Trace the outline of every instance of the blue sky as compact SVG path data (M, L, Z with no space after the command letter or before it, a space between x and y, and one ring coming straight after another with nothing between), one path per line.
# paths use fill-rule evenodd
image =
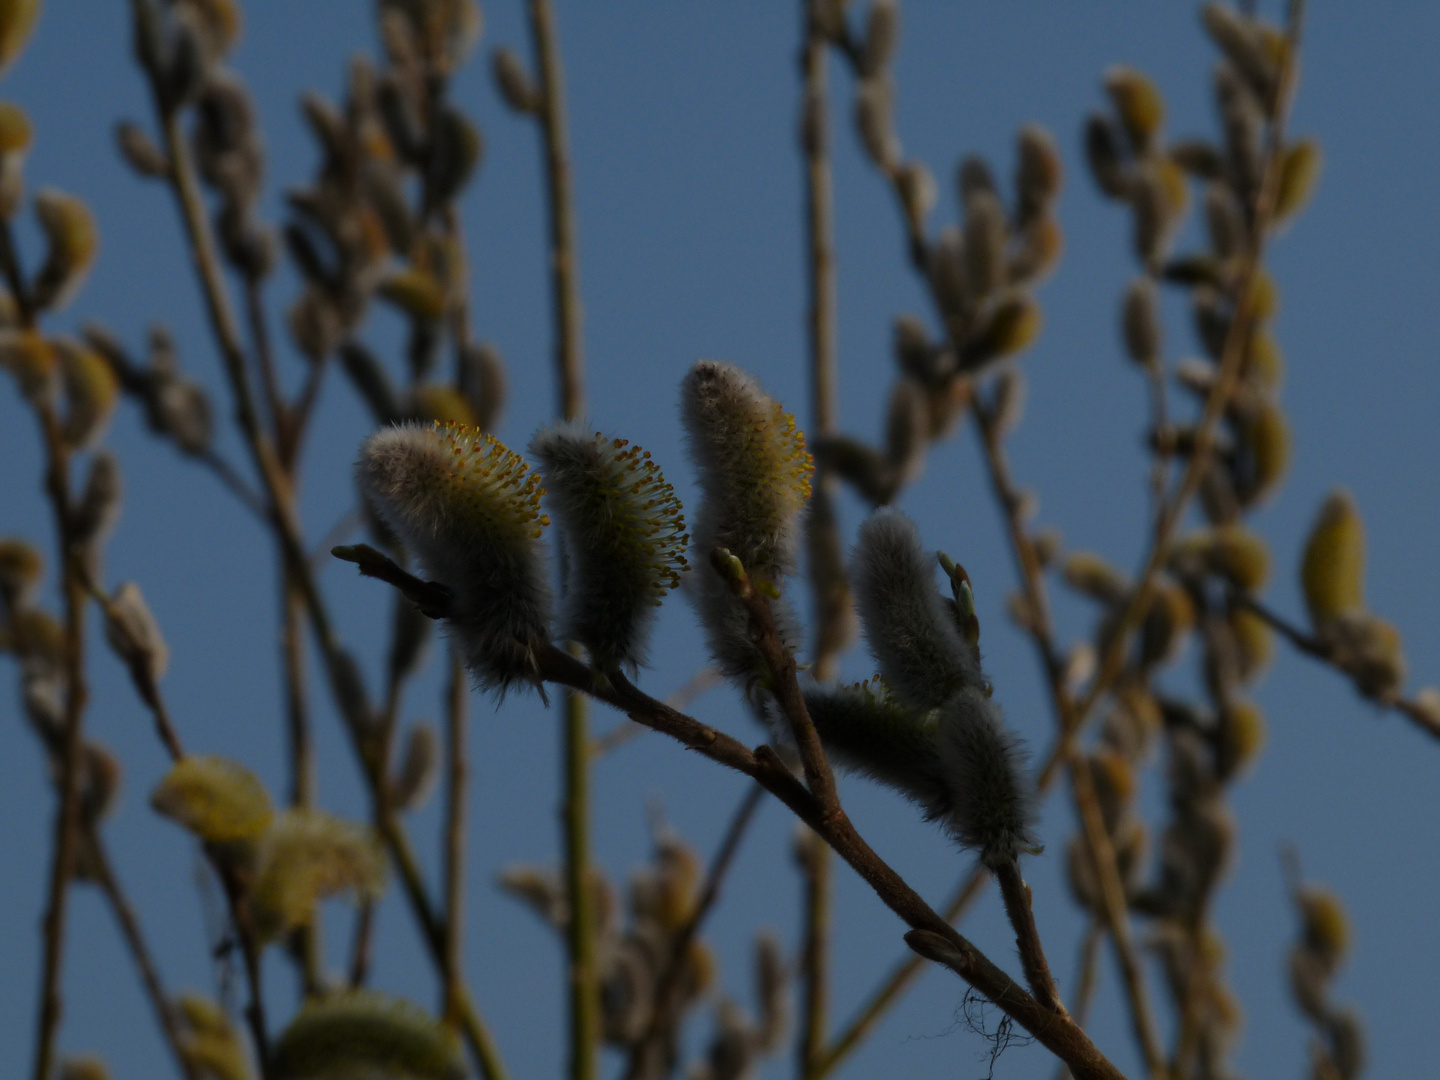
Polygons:
M679 378L699 356L742 363L803 418L805 387L796 5L749 3L557 3L569 88L591 420L650 448L685 497L692 491L674 407ZM1369 602L1404 630L1414 685L1440 681L1440 484L1433 428L1440 397L1437 176L1440 171L1440 7L1312 3L1294 129L1322 140L1326 165L1314 203L1272 249L1296 459L1288 481L1255 522L1272 541L1278 569L1267 599L1298 616L1295 559L1316 506L1334 484L1351 488L1370 527ZM1041 289L1046 329L1024 362L1031 393L1010 453L1020 482L1040 493L1040 522L1128 567L1140 560L1144 517L1143 384L1118 351L1116 305L1133 272L1125 216L1097 196L1081 165L1078 133L1108 63L1128 62L1150 73L1166 95L1173 134L1214 131L1207 86L1212 57L1191 4L929 3L906 4L897 69L899 129L906 148L943 179L935 226L954 219L949 175L961 153L980 153L1008 177L1015 130L1033 120L1055 132L1069 172L1058 210L1068 245L1057 275ZM1293 930L1276 851L1292 841L1309 875L1338 891L1355 921L1355 949L1336 990L1365 1014L1374 1076L1421 1074L1440 1054L1429 1005L1440 996L1440 924L1433 918L1440 825L1432 811L1440 749L1396 716L1377 716L1337 677L1285 651L1256 696L1269 718L1269 747L1231 799L1241 821L1239 856L1214 911L1248 1020L1237 1064L1246 1075L1300 1075L1308 1036L1290 1002L1281 962ZM279 791L285 778L271 545L213 482L151 439L127 404L109 435L127 481L125 511L108 553L106 579L140 581L173 649L164 691L189 746L242 759ZM217 364L169 195L126 171L112 148L115 120L151 121L122 5L51 0L30 47L0 88L30 112L37 134L26 177L84 196L98 215L103 251L88 286L53 328L100 320L134 345L157 318L175 331L184 367L224 400ZM492 887L499 866L556 858L556 723L536 701L521 698L498 710L476 700L467 970L516 1076L554 1075L563 1057L560 951L546 929ZM553 409L538 142L532 127L504 112L478 55L455 82L455 97L485 132L486 162L464 199L476 330L505 356L512 391L499 436L520 446ZM194 848L145 804L166 762L120 668L95 634L90 732L122 757L127 785L106 835L171 987L210 987ZM850 80L834 74L841 425L869 439L879 433L892 317L928 309L906 262L891 196L859 155L848 124ZM990 671L1012 723L1041 748L1052 725L1030 650L1002 613L1014 575L969 429L938 447L902 502L930 543L960 557L974 578ZM251 4L235 65L254 91L266 132L269 219L317 160L295 104L303 88L337 96L348 56L375 48L368 4ZM33 740L10 703L0 710L0 936L0 1046L14 1063L29 1057L52 802ZM597 856L617 882L646 856L646 807L655 806L704 853L712 852L744 783L648 734L596 767ZM104 1053L122 1079L170 1068L107 910L83 888L72 908L63 1047ZM747 941L762 924L794 942L800 895L787 861L793 823L767 803L707 932L722 952L724 987L748 1003ZM955 1023L963 987L931 971L844 1073L982 1076L981 1044ZM853 779L841 790L862 832L919 889L938 900L969 862L890 794ZM350 388L331 383L304 464L305 529L318 538L353 501L348 469L368 423ZM835 1009L842 1018L901 949L899 925L848 871L837 890ZM33 425L9 388L0 393L0 532L50 541ZM1059 873L1072 814L1056 797L1042 819L1050 853L1027 864L1051 961L1068 989L1081 925ZM376 983L433 1005L437 988L400 895L383 905ZM332 565L321 580L351 646L378 665L390 607L383 589ZM678 596L665 607L646 686L660 695L682 684L700 662L699 635ZM367 813L351 755L324 696L316 714L325 806L360 819ZM1137 1066L1108 957L1092 1033L1123 1069ZM997 961L1014 962L996 897L987 896L963 927ZM519 0L490 0L483 48L528 45ZM703 717L749 739L758 735L726 689L696 704ZM439 717L440 663L406 695L405 718ZM997 1076L1049 1077L1049 1057L1039 1047L1009 1051ZM1182 305L1167 306L1170 359L1196 352ZM435 803L410 823L433 867L441 824ZM278 1015L294 990L289 970L272 956L266 982ZM1067 599L1057 609L1067 639L1088 633L1092 612ZM332 963L349 933L346 914L327 911ZM270 289L277 320L295 285L287 272ZM395 327L378 318L371 338L394 355ZM1144 800L1158 813L1161 788L1151 772ZM868 676L869 660L857 649L846 671ZM37 239L28 225L20 235L33 264ZM862 509L844 504L851 534Z

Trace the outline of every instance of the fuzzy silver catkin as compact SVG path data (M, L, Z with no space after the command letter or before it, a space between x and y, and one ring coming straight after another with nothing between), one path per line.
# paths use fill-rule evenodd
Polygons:
M895 701L878 679L868 683L834 687L808 687L803 691L807 710L828 754L838 766L867 776L906 795L922 808L929 819L945 818L953 802L935 743L935 723L916 715Z
M454 592L454 614L446 621L461 643L466 665L481 687L503 691L518 681L534 679L534 647L548 639L550 596L539 537L548 520L539 513L540 482L520 458L495 439L467 426L405 424L381 430L366 440L357 468L358 483L370 508L418 557L427 574Z
M939 707L965 687L984 685L977 651L960 637L952 617L946 610L935 582L935 558L922 547L915 524L896 510L880 510L861 526L855 557L854 581L857 605L869 644L886 684L904 705L924 712Z
M1034 827L1036 812L1034 789L1027 774L1024 749L1017 737L1005 728L996 705L978 688L965 688L942 708L936 725L935 744L952 800L945 823L963 846L979 850L983 862L992 867L1014 860L1020 854L1038 848Z
M686 564L683 553L688 540L679 501L646 450L622 440L587 430L580 424L566 423L539 432L530 443L530 452L539 460L547 486L547 502L560 526L568 557L568 576L561 626L561 634L586 646L596 666L607 670L624 664L633 671L643 661L655 613L666 592L675 587Z
M682 416L691 455L697 467L701 498L691 545L694 560L705 563L697 574L694 596L712 657L723 674L742 685L753 705L764 705L757 693L767 674L750 635L748 614L725 581L707 565L711 550L723 547L739 558L752 579L762 586L776 584L794 571L814 465L793 419L741 369L715 361L700 361L682 383ZM782 644L793 650L802 641L797 619L784 600L775 599L770 606Z
M813 463L792 416L763 392L756 381L737 367L714 361L699 361L682 383L682 416L690 452L697 467L702 498L695 531L740 558L748 573L773 582L795 571L803 511L809 496ZM708 559L709 547L699 552Z

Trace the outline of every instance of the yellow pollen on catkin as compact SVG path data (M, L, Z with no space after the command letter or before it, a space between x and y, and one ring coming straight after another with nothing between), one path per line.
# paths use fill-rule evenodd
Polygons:
M522 458L489 434L457 422L435 422L431 429L456 460L456 468L438 479L452 501L453 512L493 527L509 528L536 538L550 520L540 512L540 500L544 493L539 475L531 470Z

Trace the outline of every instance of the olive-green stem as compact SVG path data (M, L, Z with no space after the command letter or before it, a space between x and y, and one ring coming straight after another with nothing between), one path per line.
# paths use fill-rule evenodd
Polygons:
M529 21L538 70L540 99L537 117L543 138L550 238L550 263L559 415L568 422L585 415L585 394L580 332L581 312L577 279L574 209L570 167L562 65L550 0L529 0ZM594 914L589 881L589 743L587 707L583 697L568 690L562 693L563 731L563 774L564 884L570 915L567 931L569 959L569 1074L572 1080L595 1080L598 1074L598 1052L601 1033Z
M467 737L468 707L468 688L464 667L457 652L452 647L449 684L446 695L446 726L448 769L444 871L445 913L444 917L445 947L443 962L445 1015L453 1021L459 1017L464 993L462 954L464 852L468 774Z

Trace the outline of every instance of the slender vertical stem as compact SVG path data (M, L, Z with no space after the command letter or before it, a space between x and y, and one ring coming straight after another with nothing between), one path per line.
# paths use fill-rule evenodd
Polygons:
M1043 950L1033 913L1030 890L1024 881L1017 861L1012 859L1000 865L995 871L1008 918L1016 934L1017 947L1026 979L1037 1001L1043 1006L1059 1012L1065 1011Z
M80 838L80 798L83 714L88 695L83 673L84 615L86 595L75 571L68 471L69 459L56 415L47 403L37 408L47 451L46 486L56 519L58 563L61 568L65 618L64 636L66 692L52 863L43 927L43 960L34 1072L35 1080L49 1080L54 1060L54 1044L62 1009L60 990L68 893Z
M828 156L827 41L815 31L811 0L801 0L805 40L801 58L803 81L802 146L805 158L809 353L813 435L822 436L832 433L837 423L836 337L835 320L836 299L831 172ZM802 1015L797 1066L802 1080L818 1077L828 1032L831 864L830 848L814 836L807 840L805 858L805 909L801 966ZM832 503L834 479L821 471L817 474L814 501L809 518L810 580L816 617L814 675L823 681L834 676L838 653L847 638L848 596Z
M315 773L308 710L303 631L304 605L292 576L285 568L281 553L282 578L281 599L282 619L282 668L286 710L288 747L291 771L290 786L290 804L297 807L311 807L314 801ZM304 995L319 993L323 982L323 937L318 911L312 922L295 930L292 942L296 958L300 964L301 990Z
M801 978L802 1012L798 1064L801 1080L811 1080L821 1075L827 1037L829 1002L831 908L830 897L833 878L833 859L831 849L817 835L805 836L804 898L805 926L799 969Z
M443 962L445 1015L452 1020L459 1018L463 993L462 952L465 816L468 777L467 726L468 687L464 668L456 651L452 649L450 681L446 696L448 771L444 873L445 914L444 919L445 942Z
M563 74L550 0L529 0L530 23L538 64L541 98L539 119L544 141L550 234L550 261L560 413L564 420L577 420L585 414L586 403L581 348L581 310L578 289L573 198L568 145Z
M580 331L581 311L578 291L573 198L570 168L562 66L550 0L529 0L530 26L537 60L541 99L538 117L544 142L550 235L550 262L558 389L558 410L562 420L578 420L586 413ZM564 872L566 893L571 917L568 927L570 1028L569 1071L572 1080L593 1080L598 1074L600 1024L594 916L589 879L589 745L587 705L584 697L568 690L561 695L564 718L563 781Z

